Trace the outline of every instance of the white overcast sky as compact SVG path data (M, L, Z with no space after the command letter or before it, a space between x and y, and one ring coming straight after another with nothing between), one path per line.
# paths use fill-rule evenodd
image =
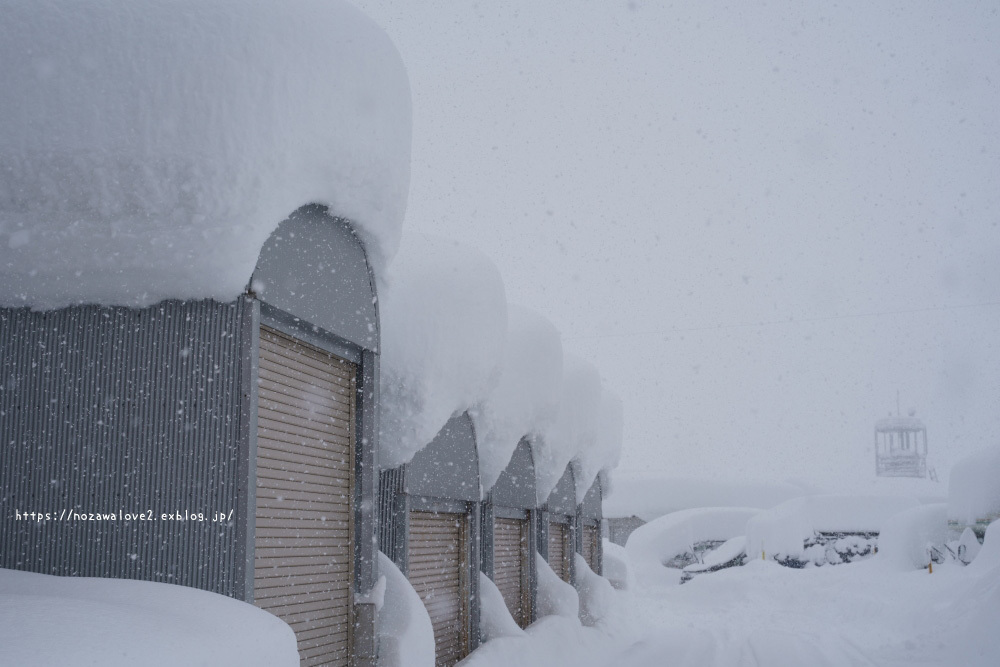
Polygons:
M414 105L413 162L406 228L455 238L488 253L502 270L509 299L546 313L563 332L566 347L590 358L627 405L622 470L757 481L796 479L834 488L873 477L872 423L895 409L897 387L905 411L913 407L928 426L932 463L944 477L955 459L1000 440L1000 5L994 2L800 2L738 3L623 1L408 2L357 0L356 4L388 30L409 70Z

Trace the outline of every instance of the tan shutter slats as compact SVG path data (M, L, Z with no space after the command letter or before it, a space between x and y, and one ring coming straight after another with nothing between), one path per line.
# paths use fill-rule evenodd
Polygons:
M548 563L557 575L566 582L570 582L570 575L569 558L572 552L569 542L570 531L568 524L549 522Z
M527 520L511 519L498 517L494 521L494 581L501 593L509 611L516 622L522 627L526 627L530 622L530 592L527 579L529 550L528 539L528 524Z
M466 630L467 604L467 582L462 573L467 564L465 556L467 533L465 515L412 510L409 517L408 578L427 609L433 626L436 649L436 666L451 667L467 654L468 639Z
M593 571L597 573L597 561L600 537L598 527L593 525L585 525L582 529L582 555L585 560Z
M356 365L271 329L262 326L260 334L260 370L258 387L257 484L254 603L284 620L295 630L302 665L349 665L351 590L353 559L352 521L353 469Z

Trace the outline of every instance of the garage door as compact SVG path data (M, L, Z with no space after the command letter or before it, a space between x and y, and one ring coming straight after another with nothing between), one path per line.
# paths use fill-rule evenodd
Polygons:
M594 572L598 572L599 538L600 540L599 529L598 525L584 525L582 532L582 556L587 563Z
M408 549L408 578L427 609L433 626L436 649L436 665L441 666L452 666L468 653L467 610L468 589L466 549L467 532L465 515L412 510L410 514Z
M530 594L527 577L527 567L529 552L528 522L524 520L497 517L494 523L494 582L499 589L512 616L521 627L526 627L530 622Z
M549 526L548 549L548 563L558 576L566 582L570 582L570 575L569 558L572 552L569 542L570 533L568 524L550 522Z
M295 631L302 665L348 665L349 659L351 591L353 552L351 509L356 365L263 326L260 333L254 593L255 604L285 620Z

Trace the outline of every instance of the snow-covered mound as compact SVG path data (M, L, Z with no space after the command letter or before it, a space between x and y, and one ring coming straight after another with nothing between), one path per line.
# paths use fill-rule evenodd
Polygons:
M686 509L716 507L750 507L767 509L808 492L803 487L789 483L778 483L770 484L702 479L679 478L618 473L615 495L604 500L603 511L605 517L625 517L636 516L648 522L670 513Z
M604 539L602 557L603 575L616 590L629 590L633 588L635 583L633 578L631 561L624 547Z
M409 84L401 59L385 33L357 10L340 0L87 0L0 0L0 301L0 305L48 308L84 302L143 306L168 297L232 299L246 287L265 239L284 218L306 203L323 204L354 223L377 270L396 250L408 193L411 122Z
M977 530L982 531L990 521L1000 518L1000 447L995 447L964 459L954 465L950 475L948 503L948 518L956 527L975 526Z
M573 586L559 578L540 554L536 554L537 592L537 613L538 617L553 615L572 619L578 623L579 619L580 603L579 595Z
M477 404L488 396L498 380L503 359L507 325L507 303L502 278L492 261L477 251L448 240L407 233L380 290L382 337L380 466L388 469L410 461L415 453L428 444L452 416Z
M747 523L748 553L752 555L764 553L769 557L775 556L799 559L803 557L807 541L819 532L834 533L878 533L888 518L919 503L914 499L905 497L881 496L818 495L792 499L759 514Z
M295 636L290 627L277 617L244 602L210 592L170 584L116 579L63 577L0 569L0 664L23 667L60 665L143 666L210 665L241 667L295 667L299 662Z
M510 613L499 589L484 573L480 572L480 605L481 609L480 622L481 635L484 642L503 637L523 636L524 632L517 624Z
M603 395L600 376L594 365L568 352L564 358L564 366L559 413L555 421L541 436L531 443L536 471L536 490L539 503L544 503L564 473L567 466L574 457L597 446L601 433L601 414ZM577 480L577 499L579 503L589 487L585 487Z
M593 626L608 615L612 607L614 596L614 589L608 580L595 573L580 554L576 553L574 557L576 572L576 587L579 597L580 608L579 617L582 624L588 626Z
M659 518L636 529L628 539L625 550L634 566L636 579L644 583L677 584L682 571L665 565L680 554L694 553L699 543L716 543L714 546L746 533L747 522L760 511L754 508L699 508L680 511Z
M523 436L535 436L554 421L558 413L561 397L563 370L563 352L560 334L553 324L541 315L523 307L509 305L508 310L508 324L503 363L497 385L482 404L470 410L476 429L481 479L485 492L491 488L509 462L514 450Z
M895 569L904 571L928 567L932 559L932 549L942 550L948 536L947 515L947 505L943 504L922 505L909 508L890 517L886 520L879 537L879 547L878 562Z
M435 662L435 645L432 624L426 608L406 577L386 555L379 551L379 571L386 581L384 599L379 614L379 667L431 667Z

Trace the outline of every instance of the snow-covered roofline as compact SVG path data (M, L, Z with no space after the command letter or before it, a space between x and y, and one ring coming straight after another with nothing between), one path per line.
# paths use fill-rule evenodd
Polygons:
M143 306L167 298L233 298L245 288L264 242L279 223L304 204L323 204L337 217L350 220L378 271L396 251L408 191L411 122L409 84L400 56L383 31L353 7L338 0L144 0L117 0L3 0L0 12L0 191L0 305L51 308L79 302Z

